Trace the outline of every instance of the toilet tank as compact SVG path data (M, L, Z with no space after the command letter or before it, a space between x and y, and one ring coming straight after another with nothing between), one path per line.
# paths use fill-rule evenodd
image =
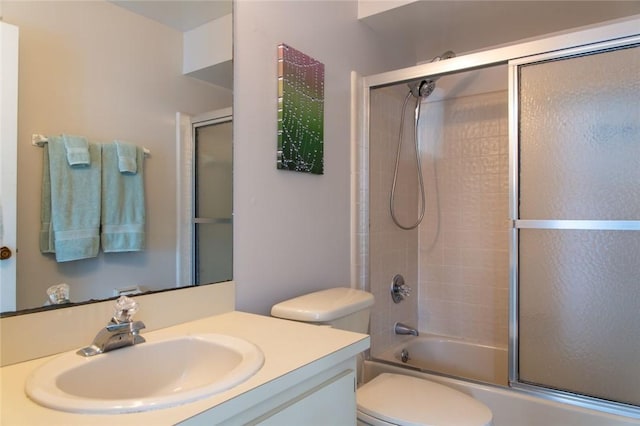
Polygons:
M373 294L365 291L350 288L338 287L311 293L281 302L273 306L271 310L271 315L280 318L316 324L324 324L339 329L363 333L368 333L370 309L374 302Z

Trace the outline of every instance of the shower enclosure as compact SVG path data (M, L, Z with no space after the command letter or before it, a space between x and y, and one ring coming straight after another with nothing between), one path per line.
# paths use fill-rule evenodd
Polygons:
M179 201L177 273L177 282L198 285L233 280L233 202L232 179L233 175L232 108L226 108L191 117L178 113L177 120L177 132L179 136L177 144L179 171Z
M517 117L519 143L514 149L512 162L519 162L514 178L519 197L514 199L514 244L518 249L513 258L517 270L518 346L517 372L520 382L540 385L554 389L640 406L640 235L640 68L640 45L612 42L571 51L571 56L551 54L514 62L514 84L518 89Z
M468 344L509 350L509 357L499 366L507 379L465 377L519 389L542 397L640 418L640 314L640 120L640 38L637 19L487 51L354 80L362 118L358 124L361 134L354 147L359 159L354 171L354 279L376 296L371 325L372 358L394 362L388 354L415 337L393 335L393 324L398 321L418 326L420 333L461 340ZM393 177L398 133L412 134L413 117L399 123L408 82L438 79L437 88L421 103L417 148L407 141L398 157L397 177ZM389 211L389 192L394 186L396 214L400 223L411 223L420 215L420 177L424 182L425 218L414 230L397 227ZM389 284L397 272L414 288L411 296L398 305L390 301ZM417 178L414 154L422 160L422 174ZM434 372L465 376L461 373Z

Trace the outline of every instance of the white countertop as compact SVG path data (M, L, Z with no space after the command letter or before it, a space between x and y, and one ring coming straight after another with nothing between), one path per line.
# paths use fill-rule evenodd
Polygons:
M130 414L93 415L68 413L46 408L31 401L24 392L24 383L30 372L55 356L51 356L0 368L0 422L3 426L16 425L147 425L166 425L178 423L214 407L220 411L220 418L230 417L256 402L261 401L310 377L322 370L346 360L367 349L371 343L366 335L235 311L142 334L149 341L157 340L172 336L193 333L214 333L227 334L248 340L260 347L266 358L262 368L251 378L230 390L181 406Z

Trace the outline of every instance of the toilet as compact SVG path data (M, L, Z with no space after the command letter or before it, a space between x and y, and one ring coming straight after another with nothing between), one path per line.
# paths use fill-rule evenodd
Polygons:
M467 395L448 387L428 380L400 374L383 373L358 388L356 393L358 425L378 426L383 425L414 426L492 426L492 413L487 406ZM360 290L340 287L315 292L281 302L272 307L270 315L280 318L316 324L328 325L339 329L363 333L368 333L370 310L374 302L373 294Z

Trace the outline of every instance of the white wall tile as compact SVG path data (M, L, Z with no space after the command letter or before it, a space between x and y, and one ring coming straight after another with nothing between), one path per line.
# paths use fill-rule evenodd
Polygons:
M458 337L486 344L506 345L508 337L508 275L509 260L508 179L507 92L496 92L423 104L421 120L420 147L427 203L425 219L417 231L400 231L391 220L388 207L404 87L374 89L371 94L370 165L370 287L376 298L371 327L373 356L380 353L396 342L407 337L393 335L392 325L398 320L417 326L420 331ZM419 196L417 184L406 177L396 194L399 215L404 222L417 218ZM407 283L413 287L413 296L400 304L393 304L389 296L389 286L394 273L402 273ZM403 151L413 142L412 130L405 128ZM406 176L416 169L409 157L403 166ZM412 116L408 113L404 120L411 126Z
M425 230L435 225L421 224L419 257L420 277L420 296L419 325L421 331L463 338L483 343L507 345L508 307L508 164L507 160L508 144L505 121L507 116L507 92L496 92L442 101L439 106L443 111L444 121L442 158L438 159L437 172L441 219L437 233ZM424 237L437 235L437 242L429 249L424 248ZM425 180L431 171L425 169ZM430 125L427 117L425 126Z

